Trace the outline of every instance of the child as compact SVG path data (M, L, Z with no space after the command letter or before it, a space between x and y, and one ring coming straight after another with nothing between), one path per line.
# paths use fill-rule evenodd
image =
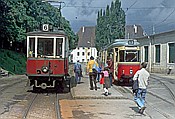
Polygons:
M104 71L102 71L102 78L104 78L104 82L103 80L102 82L104 90L104 95L107 96L109 95L108 87L109 89L111 85L110 84L109 74L109 70L106 66L104 69Z

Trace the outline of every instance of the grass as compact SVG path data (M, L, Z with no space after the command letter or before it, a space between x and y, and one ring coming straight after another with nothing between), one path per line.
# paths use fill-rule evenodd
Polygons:
M1 67L6 70L10 72L12 74L25 74L26 72L26 58L25 54L18 53L13 51L2 49L0 49L0 67Z

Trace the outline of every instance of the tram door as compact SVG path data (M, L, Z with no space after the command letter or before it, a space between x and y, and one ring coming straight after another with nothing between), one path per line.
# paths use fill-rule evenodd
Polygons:
M117 77L118 73L118 65L119 59L118 52L118 48L115 48L114 51L114 79L117 80L119 79Z

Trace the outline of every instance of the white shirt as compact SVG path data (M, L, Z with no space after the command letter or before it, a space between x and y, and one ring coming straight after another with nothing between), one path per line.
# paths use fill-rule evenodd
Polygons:
M145 68L141 68L143 69L138 70L135 74L133 78L133 80L136 80L138 77L139 87L139 88L143 89L147 89L146 88L148 84L148 80L150 75L146 69Z

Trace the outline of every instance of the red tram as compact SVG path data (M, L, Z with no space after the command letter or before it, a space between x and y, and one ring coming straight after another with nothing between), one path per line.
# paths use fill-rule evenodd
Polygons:
M99 64L103 67L108 65L112 65L110 66L110 70L112 73L113 79L117 81L120 84L125 84L129 85L132 84L132 80L133 76L140 67L139 54L140 50L139 43L138 44L137 40L129 39L116 39L115 42L112 43L107 46L102 50L100 52L100 58L101 64Z
M33 89L40 89L38 88L45 89L62 88L64 81L67 80L68 75L68 59L69 43L68 38L63 30L53 31L46 31L47 27L49 26L45 26L46 28L44 31L40 31L30 32L27 35L27 68L26 66L27 71L27 75L29 79L30 83L30 87L31 86L33 85Z

